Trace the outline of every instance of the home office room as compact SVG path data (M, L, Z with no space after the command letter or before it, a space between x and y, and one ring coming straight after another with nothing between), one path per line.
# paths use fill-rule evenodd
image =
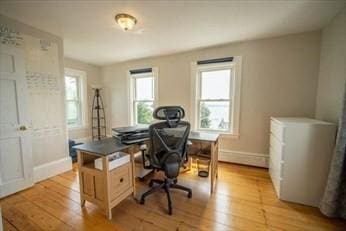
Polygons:
M240 1L2 1L0 5L0 213L0 230L250 230L346 230L345 158L346 106L345 90L346 70L346 0Z

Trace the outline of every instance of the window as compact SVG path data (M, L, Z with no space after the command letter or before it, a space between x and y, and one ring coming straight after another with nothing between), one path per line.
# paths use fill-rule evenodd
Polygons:
M130 110L131 118L131 124L148 124L152 123L154 119L152 118L153 111L157 104L157 70L153 68L146 68L148 69L133 70L129 71L130 87L130 96L131 106Z
M193 85L195 88L195 95L193 105L194 123L194 127L196 130L205 131L226 133L236 135L238 135L239 108L240 84L240 58L238 57L231 61L215 63L197 64L193 64Z
M66 107L66 118L67 124L69 128L77 128L86 126L87 122L87 113L86 78L86 73L82 71L66 68L65 71L65 85Z

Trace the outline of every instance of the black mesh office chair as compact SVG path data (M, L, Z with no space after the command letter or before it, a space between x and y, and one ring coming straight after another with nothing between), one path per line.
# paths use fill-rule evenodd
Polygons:
M162 189L164 189L167 195L168 203L168 213L172 215L172 204L170 192L170 188L179 189L188 192L188 198L192 198L192 191L188 188L177 184L177 178L179 174L180 168L187 159L187 149L188 137L190 130L190 123L181 120L185 115L184 109L177 106L166 106L157 108L153 113L153 117L158 120L165 120L165 121L152 124L149 128L149 132L151 143L148 152L145 147L142 150L143 164L145 169L154 169L160 171L164 171L165 177L163 180L153 179L149 182L150 189L146 192L142 194L140 202L143 205L146 197L151 194Z

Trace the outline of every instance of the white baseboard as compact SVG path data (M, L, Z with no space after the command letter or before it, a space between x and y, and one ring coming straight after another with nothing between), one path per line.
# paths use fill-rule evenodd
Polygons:
M221 161L235 163L247 165L262 167L268 168L269 164L269 155L256 153L245 152L229 150L220 149L219 152L219 161Z
M57 160L38 166L34 167L33 171L33 175L34 181L35 183L46 179L57 175L70 170L72 169L72 162L71 157L68 157Z

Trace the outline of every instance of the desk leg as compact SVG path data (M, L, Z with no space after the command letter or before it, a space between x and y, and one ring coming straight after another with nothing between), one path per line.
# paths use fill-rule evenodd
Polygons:
M214 146L215 150L215 179L219 178L218 177L218 162L219 146L219 140L217 140L216 143L215 148Z
M104 207L106 215L110 221L112 218L112 211L110 197L110 189L109 184L110 186L109 168L108 157L106 156L107 157L102 157L103 167L103 172L105 181L106 179L106 183L104 186L104 190L106 195L105 196L106 202L104 203Z
M132 169L132 174L133 190L133 198L136 199L137 199L136 196L137 196L136 193L136 183L135 166L135 158L134 147L131 147L129 150L130 157Z
M211 176L210 183L211 181L210 189L210 193L211 195L214 191L216 183L216 181L218 177L218 146L219 148L218 140L216 140L215 144L213 141L211 144L211 171L210 178Z
M83 164L83 155L78 149L77 153L78 167L79 169L78 170L80 186L80 192L84 192L83 191L83 182L82 177L81 168ZM82 194L83 193L80 193L80 203L81 207L84 207L85 205L85 200Z
M213 141L211 144L211 161L210 166L211 164L210 182L210 194L212 194L214 190L214 182L215 178L214 180L215 172L215 146Z

